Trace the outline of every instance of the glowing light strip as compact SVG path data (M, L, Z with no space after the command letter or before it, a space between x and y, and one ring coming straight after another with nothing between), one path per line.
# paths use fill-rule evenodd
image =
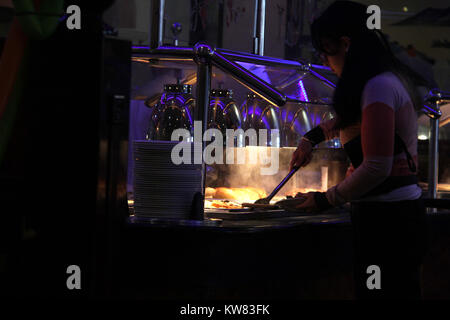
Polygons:
M304 101L309 102L309 100L302 80L300 80L299 83L301 96Z

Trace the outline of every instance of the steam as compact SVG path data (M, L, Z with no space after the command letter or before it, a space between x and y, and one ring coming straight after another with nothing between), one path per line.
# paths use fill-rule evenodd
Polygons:
M268 194L276 187L289 172L289 163L295 148L246 147L244 148L234 148L234 158L240 150L245 152L245 164L240 164L235 161L235 164L221 165L216 165L215 168L218 172L216 179L210 182L207 186L214 187L228 187L235 188L250 187L261 188ZM329 187L328 166L320 161L320 155L313 155L313 160L306 166L301 168L282 189L279 194L281 197L291 193L297 189L308 189L324 191ZM266 153L265 157L271 157L272 161L278 161L279 169L274 175L261 175L261 167L268 166L264 157L258 156L258 161L253 163L249 160L256 154ZM272 157L274 149L279 156L275 159ZM231 150L227 149L226 152L230 153Z

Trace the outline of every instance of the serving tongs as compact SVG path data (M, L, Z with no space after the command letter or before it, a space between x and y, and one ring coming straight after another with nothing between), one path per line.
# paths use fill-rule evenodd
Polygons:
M262 208L271 207L270 203L271 199L275 196L290 179L298 170L301 166L295 166L280 183L270 194L268 197L259 199L254 202L253 204L245 203L242 204L243 207L247 207L256 208L260 207Z

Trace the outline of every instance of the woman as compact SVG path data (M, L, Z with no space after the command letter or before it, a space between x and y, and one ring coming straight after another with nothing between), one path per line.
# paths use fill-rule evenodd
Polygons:
M406 67L395 58L381 32L367 29L366 22L369 16L364 5L348 1L336 1L311 26L313 44L323 60L339 78L334 95L334 107L337 115L335 119L321 124L304 135L292 157L291 166L305 166L310 160L313 147L322 141L339 137L353 165L344 180L326 191L297 195L307 199L298 207L309 211L322 210L348 202L352 204L351 215L355 239L355 275L356 295L360 298L417 298L421 296L419 271L424 250L425 236L425 209L421 199L421 190L417 184L417 117L415 109L419 108L421 100L414 86L424 84L421 78ZM374 277L370 278L373 264L380 268L381 283L377 283Z

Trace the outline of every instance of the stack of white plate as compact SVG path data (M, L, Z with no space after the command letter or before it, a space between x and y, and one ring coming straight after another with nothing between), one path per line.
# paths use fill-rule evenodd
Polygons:
M179 142L167 141L134 141L134 157L135 161L134 182L134 207L136 216L175 219L189 219L193 197L196 192L201 192L201 165L187 164L181 164L177 165L173 163L171 156L172 148ZM193 145L191 142L190 160L194 161Z

